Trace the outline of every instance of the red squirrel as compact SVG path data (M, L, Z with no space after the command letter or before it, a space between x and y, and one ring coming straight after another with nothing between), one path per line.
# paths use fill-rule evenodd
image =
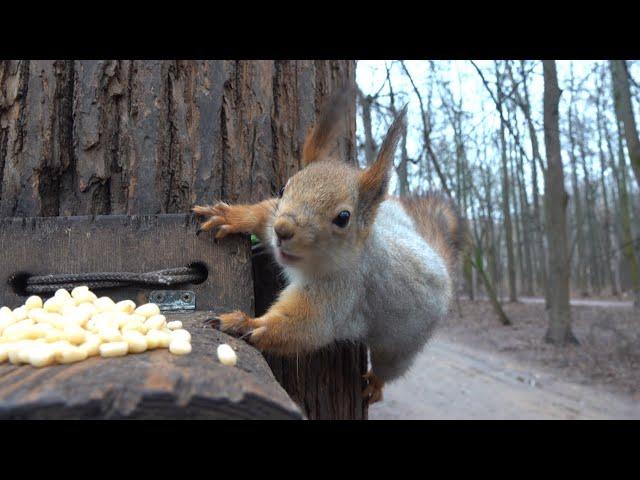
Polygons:
M265 314L256 318L239 311L218 315L221 330L245 334L250 342L260 350L285 355L314 351L337 340L365 341L370 350L371 368L365 376L368 382L363 394L369 403L381 400L384 383L403 375L431 336L437 323L448 313L452 296L454 269L462 247L463 223L451 202L442 195L432 194L420 197L396 198L387 195L395 150L404 127L406 106L391 125L374 163L364 170L349 164L333 151L343 127L345 109L352 96L348 89L331 97L305 140L302 153L304 168L289 179L278 197L250 205L232 205L222 202L209 206L195 206L192 211L207 218L199 230L217 229L216 239L231 234L255 234L269 247L286 274L289 283Z

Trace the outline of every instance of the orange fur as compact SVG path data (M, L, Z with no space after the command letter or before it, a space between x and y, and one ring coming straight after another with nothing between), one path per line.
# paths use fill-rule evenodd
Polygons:
M201 225L200 229L205 231L218 228L216 238L222 238L228 234L239 233L256 234L263 238L268 222L272 216L277 204L277 199L270 199L259 203L250 205L230 205L220 202L212 206L196 206L192 208L193 212L199 215L211 217Z
M441 255L447 264L451 276L457 271L456 266L458 260L467 243L465 225L452 202L441 194L431 193L424 196L415 196L397 199L402 205L405 210L414 221L418 231L437 253Z
M364 208L363 214L365 218L364 223L371 224L380 203L383 201L387 191L392 169L395 150L405 126L405 121L407 106L405 106L396 118L389 129L375 161L373 165L361 173L359 177L359 192Z
M329 278L341 269L357 268L358 256L370 232L380 203L385 200L396 147L404 127L406 107L395 120L389 130L374 164L364 171L330 155L343 125L345 105L351 94L350 90L342 90L330 100L320 116L319 121L306 138L303 150L304 170L290 178L280 199L273 199L254 205L230 205L219 203L213 206L195 207L193 212L209 217L202 225L203 230L218 229L217 238L233 233L256 233L266 242L275 240L272 232L267 236L266 228L279 232L280 242L274 248L276 255L282 255L280 249L290 256L298 258L296 265L299 272L308 278ZM264 315L254 318L239 311L218 315L221 329L247 335L248 340L261 350L283 355L311 352L334 340L334 333L323 317L323 307L332 300L326 292L308 291L305 285L294 282L282 292L279 298ZM371 372L368 378L369 384L364 393L370 403L381 400L383 383ZM344 226L335 225L334 220L341 211L348 211L351 215L350 222Z
M318 347L313 326L318 317L317 311L308 297L304 292L296 289L283 291L280 297L262 317L252 318L239 311L217 316L221 322L221 329L225 331L232 331L240 333L251 333L248 340L261 350L283 355L290 355L311 351Z
M381 401L383 398L383 394L384 382L377 377L373 372L374 371L369 370L363 377L367 382L367 387L363 390L362 394L365 399L369 405Z
M330 96L324 105L317 122L307 135L303 146L302 157L303 164L307 165L313 162L327 158L335 144L338 135L343 130L346 118L346 112L348 103L355 98L355 89L351 87L343 87Z

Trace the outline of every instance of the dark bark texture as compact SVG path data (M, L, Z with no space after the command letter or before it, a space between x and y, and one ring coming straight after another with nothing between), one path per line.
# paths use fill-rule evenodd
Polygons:
M0 61L0 217L185 213L196 203L257 201L273 195L300 166L300 153L306 132L312 124L325 96L338 86L355 78L355 61L145 61L111 60L97 61ZM298 392L315 392L313 400L304 403L309 418L366 418L362 404L348 412L341 408L342 397L348 391L350 400L361 389L362 347L346 346L308 366L292 359L293 368L280 379L295 400ZM355 103L349 131L341 146L347 158L355 162Z
M544 81L544 133L547 162L545 173L545 206L548 244L554 247L550 249L549 264L549 326L544 339L552 344L561 345L577 342L571 328L571 314L569 298L569 259L568 254L566 209L568 201L568 196L564 188L564 175L561 156L558 107L561 93L558 84L555 61L543 61Z

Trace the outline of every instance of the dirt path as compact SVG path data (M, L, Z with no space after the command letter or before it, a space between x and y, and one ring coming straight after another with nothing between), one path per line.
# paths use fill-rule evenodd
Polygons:
M571 299L569 303L573 306L590 306L595 307L618 308L632 308L634 302L630 301L608 300ZM523 303L536 304L541 304L545 302L544 298L532 297L519 297L518 300Z
M471 348L448 340L444 335L436 336L420 356L406 377L386 386L384 402L371 406L368 417L372 419L640 419L640 401L634 401L628 396L614 395L592 386L586 386L564 381L538 368L519 364L505 355Z

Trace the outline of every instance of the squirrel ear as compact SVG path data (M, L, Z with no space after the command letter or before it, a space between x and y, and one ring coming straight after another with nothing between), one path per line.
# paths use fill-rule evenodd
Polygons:
M330 153L339 134L345 130L347 113L350 103L355 101L355 88L352 86L346 86L340 88L332 94L324 104L317 121L306 137L303 148L302 157L302 161L305 166L320 159Z
M375 212L379 204L384 198L387 192L396 148L402 133L405 127L405 121L407 109L406 104L395 119L389 129L374 163L360 174L359 181L360 210L364 213L364 223L367 224Z

